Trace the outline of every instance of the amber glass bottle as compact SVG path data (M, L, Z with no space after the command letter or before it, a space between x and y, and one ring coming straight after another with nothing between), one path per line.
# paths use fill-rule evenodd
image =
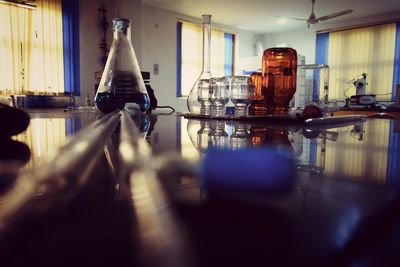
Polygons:
M295 93L296 89L297 56L296 50L289 48L282 48L279 47L275 48L270 48L265 50L263 54L262 66L263 82L263 87L265 87L266 92L270 92L272 95L272 99L271 108L273 113L276 114L286 113L289 108L289 103Z
M249 110L250 115L265 115L270 113L270 111L268 107L268 102L271 102L271 100L268 101L269 96L265 89L262 85L263 76L261 71L253 72L250 76L250 82L254 89L253 94L253 99L250 107Z

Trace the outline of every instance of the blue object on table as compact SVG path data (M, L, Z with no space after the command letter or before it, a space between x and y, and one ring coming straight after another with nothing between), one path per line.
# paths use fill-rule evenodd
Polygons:
M290 191L293 187L296 178L294 157L289 153L279 152L272 149L262 148L264 149L257 149L233 151L225 150L209 150L205 155L201 164L200 173L201 182L207 191L211 191L223 193L256 194L270 195L280 194Z

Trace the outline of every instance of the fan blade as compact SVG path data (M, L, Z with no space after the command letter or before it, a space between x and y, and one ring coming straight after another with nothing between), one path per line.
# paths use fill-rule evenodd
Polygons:
M289 17L289 19L294 20L302 21L306 21L309 19L305 19L297 18Z
M351 9L346 9L348 10L344 10L339 12L333 13L329 15L323 16L317 19L320 21L322 21L334 18L340 16L348 14L353 12L353 10Z

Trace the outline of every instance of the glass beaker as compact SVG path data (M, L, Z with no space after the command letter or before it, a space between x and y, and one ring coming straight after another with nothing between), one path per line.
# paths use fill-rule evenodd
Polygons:
M209 81L212 77L210 69L211 41L211 15L206 14L202 16L202 41L203 45L202 58L202 69L200 74L198 78L194 84L187 98L187 105L188 109L191 114L199 114L210 115L211 111L211 103L209 100L203 101L200 106L199 91L205 88L200 87L205 85L204 81Z
M248 116L248 112L249 106L252 100L253 94L254 89L250 82L250 78L246 76L235 76L232 78L231 87L231 100L233 104L234 102L235 108L235 116L237 117L244 116Z
M200 79L197 84L198 88L198 102L200 102L200 114L207 115L211 115L213 104L212 106L211 98L213 94L213 92L215 81L212 77L211 79Z
M272 104L271 109L274 114L285 113L289 110L289 103L296 91L297 60L297 53L294 49L286 47L278 47L276 48L269 48L264 51L262 62L263 84L267 91L270 91L272 95Z
M229 100L229 79L226 77L223 77L214 79L215 80L213 93L211 97L211 101L213 105L213 115L217 117L223 117L225 114L225 107Z
M131 41L131 29L130 31L131 20L124 18L115 18L113 21L113 30L114 36L112 44L97 92L95 98L96 107L103 112L110 112L116 109L123 109L127 103L131 109L133 107L143 112L148 109L150 102L135 53Z

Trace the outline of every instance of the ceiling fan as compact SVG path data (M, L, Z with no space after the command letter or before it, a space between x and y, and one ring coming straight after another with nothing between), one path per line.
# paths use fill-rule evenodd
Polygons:
M352 9L348 9L330 14L325 16L319 17L317 18L314 12L314 5L316 0L311 0L312 6L311 14L310 15L308 19L292 18L291 19L297 20L306 21L308 27L312 26L312 25L316 24L320 21L324 21L330 19L340 16L348 14L353 12L353 10Z

